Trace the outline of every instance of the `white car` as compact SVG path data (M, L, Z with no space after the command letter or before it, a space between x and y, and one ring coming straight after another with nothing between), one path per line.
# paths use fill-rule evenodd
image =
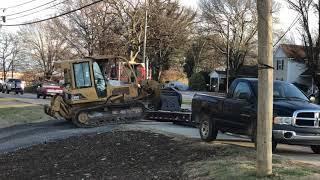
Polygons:
M165 88L169 87L174 88L180 91L185 91L189 89L190 88L186 85L178 81L171 81L167 82L164 86Z
M2 93L6 93L9 94L11 92L15 92L15 94L21 93L22 95L24 92L24 83L19 79L7 79L3 85L2 88Z

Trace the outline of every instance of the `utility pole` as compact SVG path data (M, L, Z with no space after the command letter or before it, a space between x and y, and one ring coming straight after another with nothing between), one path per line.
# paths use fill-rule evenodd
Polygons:
M230 37L229 25L230 23L228 18L227 31L227 58L226 67L227 65L226 70L226 93L228 93L229 87L229 55L230 57L229 51L230 53L229 47L230 49L229 44L229 35Z
M258 82L258 110L257 133L257 176L266 176L272 174L272 129L273 107L273 57L272 24L272 17L271 12L272 4L272 0L257 0L258 26L258 61L259 65Z
M147 4L148 2L147 1L149 0L145 0L145 21L144 34L143 55L143 60L145 64L145 69L146 69L145 71L146 75L146 79L149 79L149 63L146 57L146 52L147 36L147 21L148 23L147 19L148 15Z

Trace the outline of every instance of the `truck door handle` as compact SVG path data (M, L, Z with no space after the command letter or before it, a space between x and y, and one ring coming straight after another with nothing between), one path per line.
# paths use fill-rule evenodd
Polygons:
M246 114L240 114L240 116L247 117L252 117L250 115Z

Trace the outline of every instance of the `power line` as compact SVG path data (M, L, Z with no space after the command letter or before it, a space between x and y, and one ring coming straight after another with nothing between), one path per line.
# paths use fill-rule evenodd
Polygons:
M36 1L37 0L29 0L31 1L27 1L27 2L15 5L4 8L0 8L0 9L4 9L2 10L6 9L13 8L25 5L26 4Z
M18 24L14 24L2 25L0 23L0 26L18 26L29 25L42 22L45 21L57 18L63 16L67 15L68 14L72 13L85 8L98 3L103 1L104 0L99 0L94 2L93 2L89 4L85 5L81 7L67 12L60 14L59 15L44 19L31 22L22 23Z
M70 0L66 0L64 1L63 1L59 3L53 5L39 10L34 12L32 12L28 14L26 14L12 18L8 18L7 20L12 20L24 17L29 16L33 14L39 13L40 12L54 7L61 4L66 2Z
M299 13L296 17L284 33L276 42L273 46L274 48L284 37L293 27L299 20L301 16L301 14L299 17Z
M35 7L33 8L22 11L19 12L6 15L5 14L6 17L11 16L12 16L24 13L30 11L35 10L33 9L37 9L41 7L45 6L54 2L58 0L53 0L51 1L46 3Z

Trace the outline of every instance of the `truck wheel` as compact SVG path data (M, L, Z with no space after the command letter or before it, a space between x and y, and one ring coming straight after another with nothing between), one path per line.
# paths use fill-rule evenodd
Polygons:
M43 95L43 99L46 99L46 95Z
M206 115L205 117L201 119L199 129L200 135L202 140L206 142L210 142L215 140L217 136L218 132L218 130L215 126L214 124L215 124L213 120L210 120Z
M24 91L21 91L20 94L23 95L24 93Z
M6 90L6 93L9 94L11 92L8 90Z
M320 154L320 145L312 145L311 147L312 151L316 154Z
M40 94L37 94L37 99L41 98L40 97Z

